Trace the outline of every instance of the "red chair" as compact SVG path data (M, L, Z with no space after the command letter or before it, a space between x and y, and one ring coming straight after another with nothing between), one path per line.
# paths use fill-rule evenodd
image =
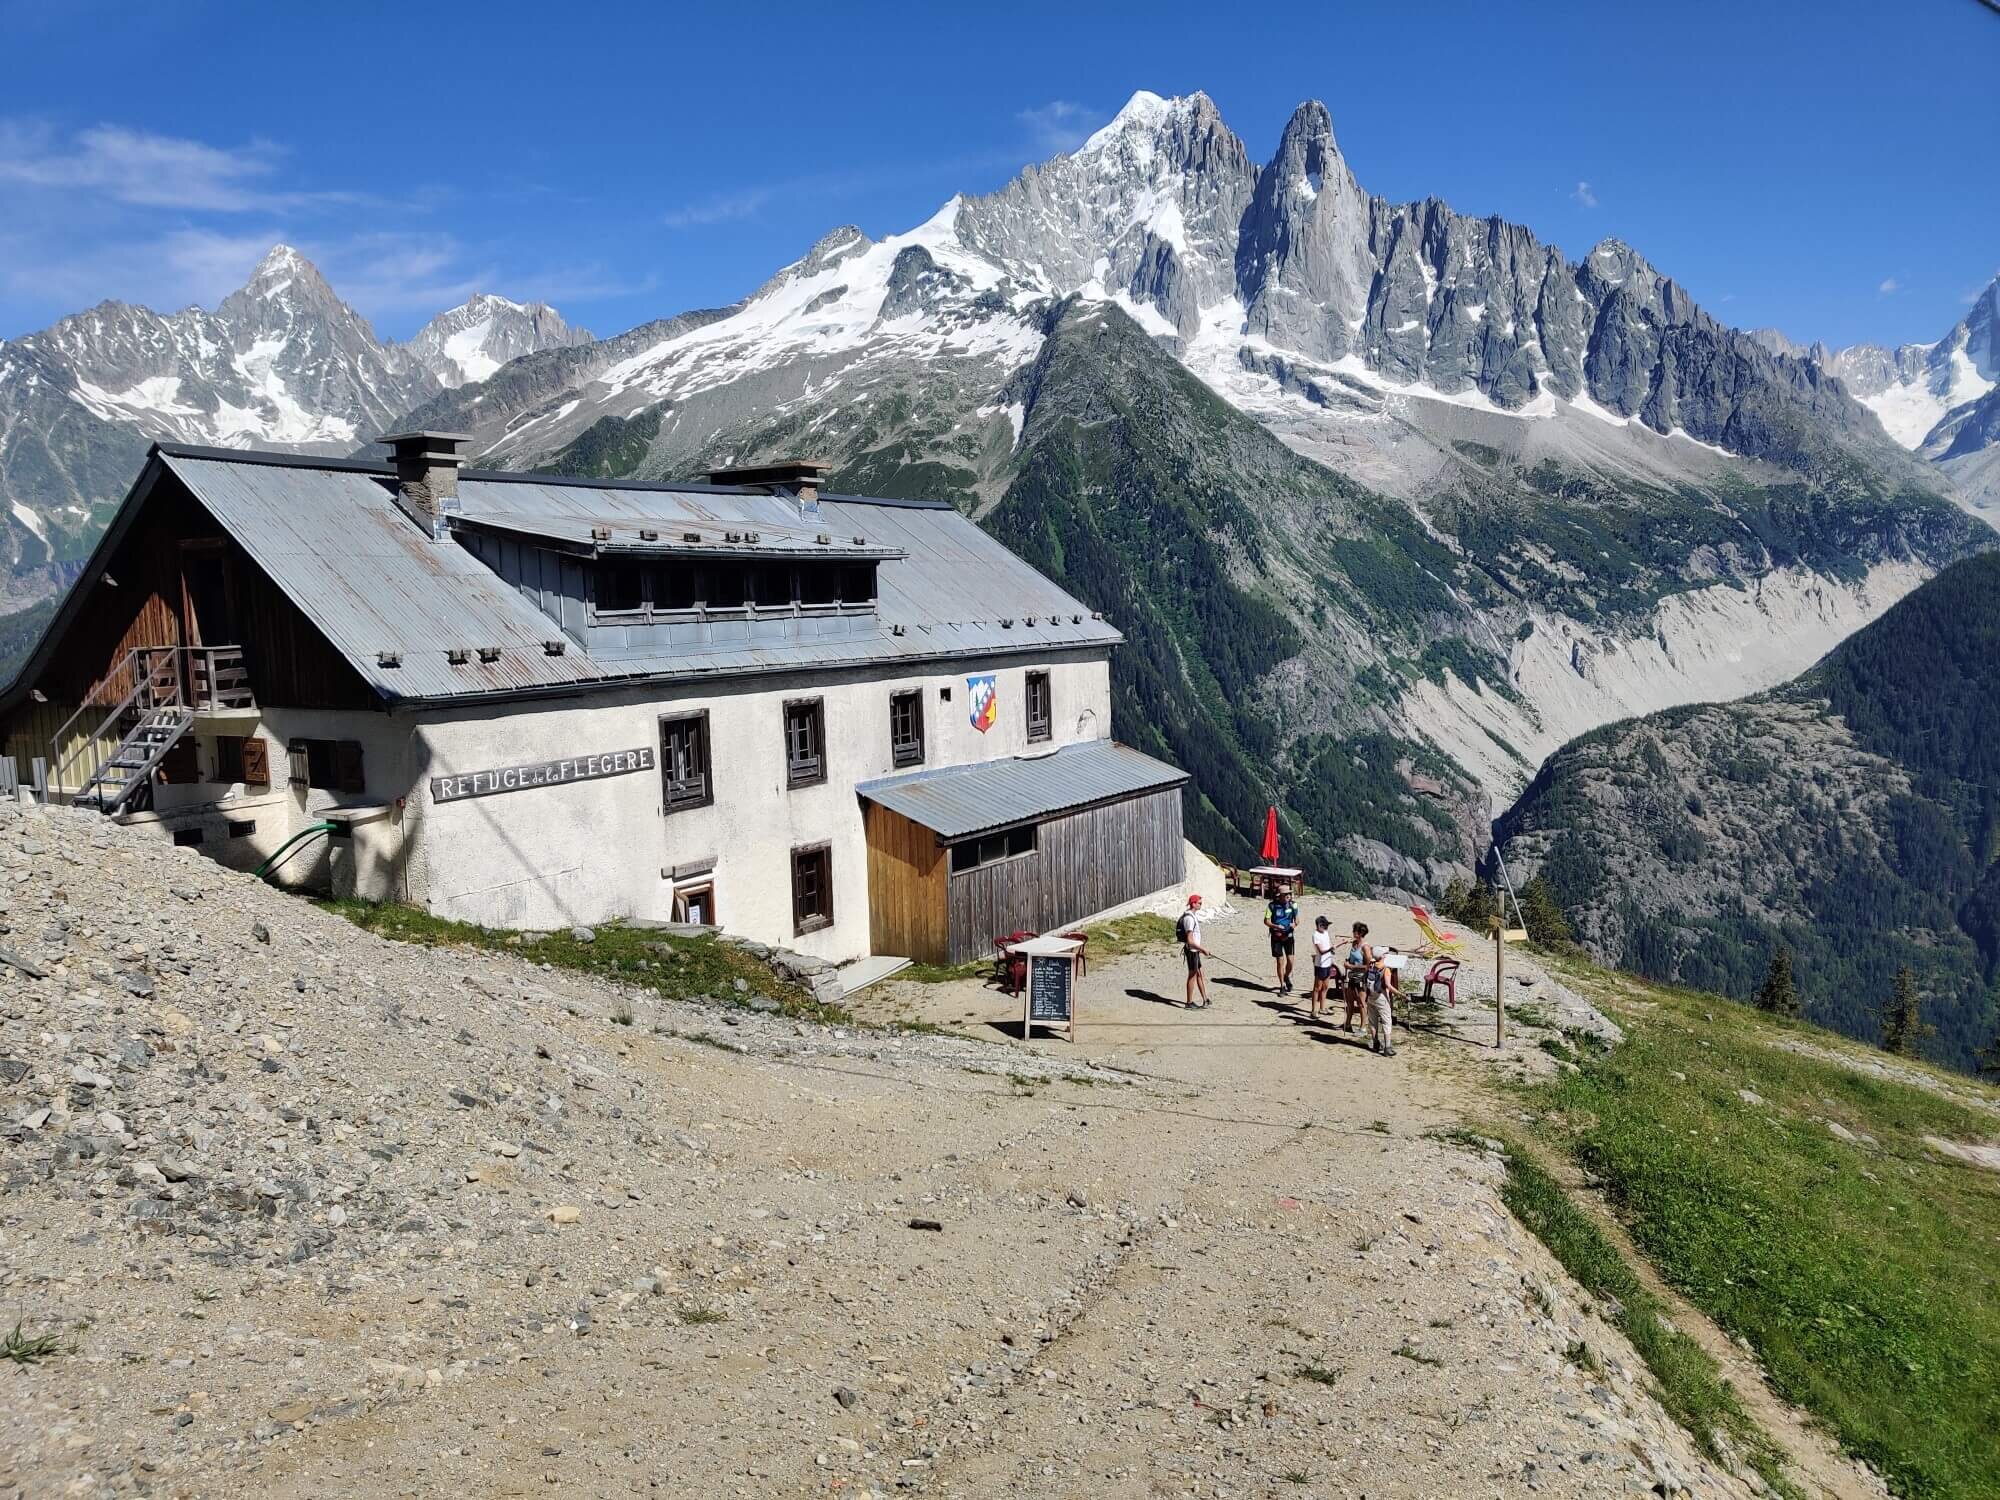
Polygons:
M1077 942L1081 945L1075 956L1076 974L1081 978L1087 971L1087 932L1079 930L1059 934L1063 939Z
M1426 977L1422 997L1425 1002L1431 1001L1433 986L1442 987L1447 995L1447 1003L1455 1008L1456 1002L1455 975L1461 961L1452 958L1439 959L1431 965Z
M1034 938L1038 933L1026 930L1020 930L1004 937L994 937L995 959L995 975L1005 992L1011 995L1018 995L1026 985L1027 961L1025 957L1011 952L1012 945Z

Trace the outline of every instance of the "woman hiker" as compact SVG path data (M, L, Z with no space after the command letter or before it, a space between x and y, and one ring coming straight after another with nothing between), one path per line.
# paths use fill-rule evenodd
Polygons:
M1369 928L1365 922L1355 922L1352 928L1350 943L1345 955L1343 993L1345 1011L1343 1031L1354 1033L1356 1017L1363 1014L1366 999L1367 971L1370 959L1367 939Z
M1328 988L1334 974L1335 956L1329 920L1324 914L1315 918L1315 928L1311 941L1313 981L1309 1004L1309 1015L1320 1018L1325 1012Z

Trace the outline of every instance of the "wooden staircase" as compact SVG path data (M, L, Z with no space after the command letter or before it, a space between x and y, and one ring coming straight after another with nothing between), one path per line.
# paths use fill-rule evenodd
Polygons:
M132 647L50 741L50 788L74 788L70 804L94 807L107 814L150 806L150 789L162 760L192 729L198 714L232 713L256 709L241 647Z
M123 810L152 785L152 772L194 724L194 711L183 704L173 703L146 710L109 759L100 764L76 794L73 805L93 805L108 816Z

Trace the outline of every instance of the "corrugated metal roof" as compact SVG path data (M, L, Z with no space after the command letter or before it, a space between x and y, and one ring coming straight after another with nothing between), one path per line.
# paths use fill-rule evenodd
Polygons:
M858 784L858 793L951 841L1040 819L1069 810L1185 784L1189 774L1109 739L1067 745L1051 753L922 770Z
M885 557L878 571L878 631L762 644L718 643L662 654L596 658L462 545L432 542L396 505L393 477L384 465L160 447L157 458L190 489L374 689L393 699L447 699L507 692L559 690L627 680L714 676L1115 645L1119 632L949 506L823 498L817 518L806 520L791 497L697 485L682 489L461 474L460 503L467 520L564 536L595 522L635 534L639 526L794 535L823 531ZM499 647L496 661L479 660L481 647ZM562 655L549 654L548 641L563 641Z

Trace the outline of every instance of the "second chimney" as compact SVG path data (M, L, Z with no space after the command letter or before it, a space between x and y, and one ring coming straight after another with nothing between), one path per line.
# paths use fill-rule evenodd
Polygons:
M781 459L758 465L712 470L708 482L718 485L742 485L774 488L794 495L803 506L817 502L819 488L832 466L824 460L800 459Z
M449 536L448 517L459 510L457 483L459 469L465 458L458 448L471 440L469 434L427 431L416 431L385 436L379 440L389 448L397 477L397 504L435 540L444 540Z

